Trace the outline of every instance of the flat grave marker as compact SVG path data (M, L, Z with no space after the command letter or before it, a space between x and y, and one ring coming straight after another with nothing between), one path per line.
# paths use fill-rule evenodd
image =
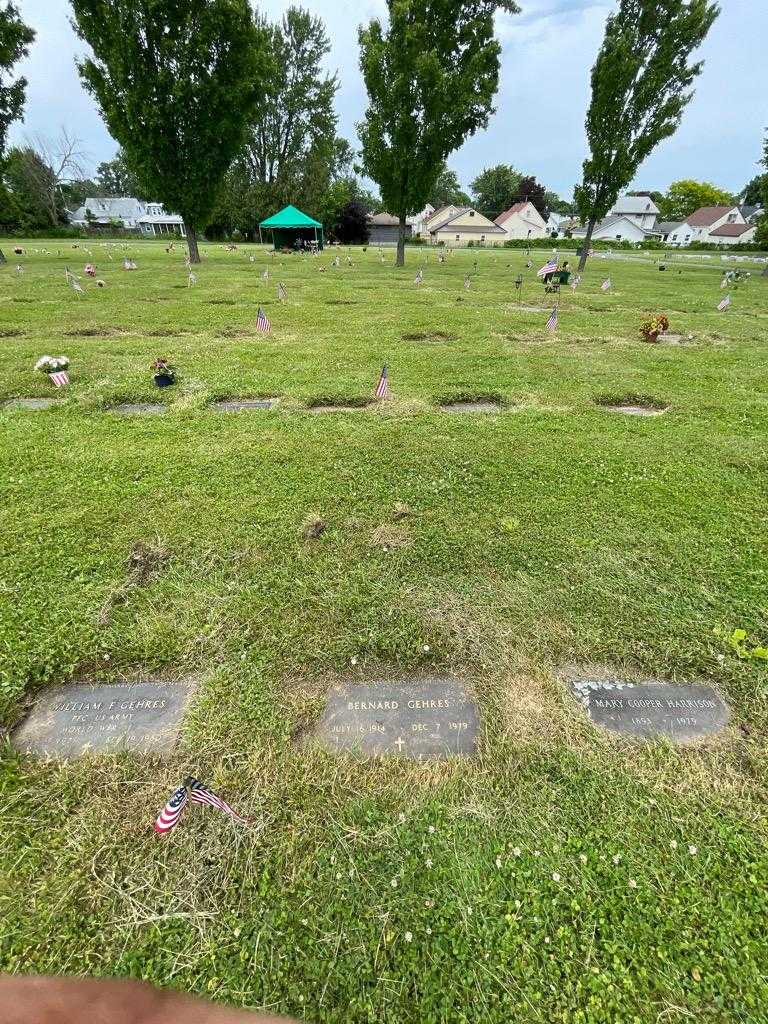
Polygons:
M41 397L39 398L14 398L3 402L3 408L9 409L26 410L34 411L47 409L53 407L64 404L66 400L62 398L55 398Z
M420 681L377 682L362 684L350 684L330 692L323 714L311 731L311 741L333 753L350 752L365 757L399 756L420 760L472 755L476 752L479 727L479 715L476 702L463 684L455 680L434 678Z
M108 411L124 416L137 415L163 415L167 410L167 406L162 403L121 403L110 408Z
M267 410L271 409L278 404L279 399L275 398L245 398L243 399L224 399L213 402L211 406L215 411L226 412L233 412L259 410Z
M501 404L491 399L477 399L475 400L468 400L442 403L440 407L442 411L453 413L497 413L501 411Z
M39 695L29 715L11 736L14 747L24 753L41 757L69 758L126 750L169 756L177 739L184 714L193 695L196 684L189 680L174 682L148 679L135 683L76 683L54 688Z
M685 743L720 733L729 723L729 710L722 698L712 687L702 684L682 684L653 681L638 683L612 679L570 679L570 685L576 698L582 705L593 724L613 732L641 739L667 738L677 743Z

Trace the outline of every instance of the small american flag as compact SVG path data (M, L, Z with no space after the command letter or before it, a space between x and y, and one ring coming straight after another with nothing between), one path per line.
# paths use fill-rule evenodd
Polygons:
M611 290L612 284L610 277L603 282L601 286L601 290L606 291Z
M186 781L190 791L190 799L195 803L206 804L222 811L241 823L246 823L248 819L238 814L232 807L216 794L208 787L195 778L191 777Z
M731 304L731 299L730 295L726 295L724 299L723 298L716 308L720 311L725 311Z
M283 282L279 282L277 293L279 301L285 301L287 295L287 291L285 286Z
M187 790L185 785L181 785L172 795L160 813L154 824L154 831L160 834L166 834L172 830L180 818L189 799Z
M387 397L389 392L388 383L388 366L385 364L382 369L374 394L376 399L383 399Z
M423 283L423 270L420 268L418 271L416 276L414 280L414 285L419 285Z
M62 370L63 371L56 371L49 374L49 378L53 383L55 387L59 388L69 384L69 378L67 372Z
M262 274L262 279L266 281L270 280L269 279L269 270L265 269Z
M555 272L557 269L557 261L554 259L550 259L545 265L541 267L537 273L537 276L542 277Z
M467 275L464 280L464 287L466 290L470 290L471 286L471 278Z
M190 271L188 277L188 287L194 286L197 282L197 277L194 272Z
M271 333L271 322L267 317L262 307L259 307L256 322L256 331L263 333Z
M571 283L572 290L576 290L581 281L581 274L576 274L573 279Z
M553 309L550 315L546 324L547 329L553 332L557 329L558 321L558 309L556 305Z

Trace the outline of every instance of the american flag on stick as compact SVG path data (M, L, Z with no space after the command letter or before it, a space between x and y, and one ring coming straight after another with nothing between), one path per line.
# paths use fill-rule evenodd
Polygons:
M69 378L67 373L64 369L60 371L54 371L48 375L55 387L60 388L69 384Z
M267 317L262 307L259 306L256 323L256 328L257 332L266 333L271 333L271 322Z
M154 824L154 830L159 834L166 834L172 830L178 822L187 804L189 798L186 786L182 785L174 792L158 816Z
M227 803L208 787L195 778L191 777L186 780L186 784L189 788L190 794L190 798L193 803L206 804L215 808L227 814L240 823L247 823L248 819L239 814Z
M383 399L387 397L389 392L388 379L388 368L387 364L384 364L374 394L376 399Z
M418 271L416 276L414 280L414 285L419 285L423 283L423 270L420 268Z
M557 260L551 258L547 263L538 270L537 275L538 277L542 277L555 272L557 269Z
M611 290L612 284L610 277L603 282L601 286L601 290L606 291Z
M721 300L717 307L718 311L725 311L731 304L731 297L729 293L725 298Z
M552 311L548 319L546 326L549 331L553 332L557 329L558 321L558 309L556 305Z
M572 290L576 290L581 281L581 274L576 274L573 279L571 283Z
M464 287L466 290L470 290L471 286L471 279L468 274L464 280Z
M283 282L279 282L278 287L277 294L278 298L281 302L285 301L287 295L287 291L285 286Z

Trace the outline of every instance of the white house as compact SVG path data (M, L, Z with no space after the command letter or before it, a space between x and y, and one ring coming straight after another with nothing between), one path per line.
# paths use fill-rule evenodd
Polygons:
M144 202L134 198L102 197L98 198L87 198L84 205L69 215L70 224L80 227L115 225L128 230L135 230L146 236L164 235L178 233L184 238L186 234L182 218L175 214L167 214L160 203Z
M679 246L684 246L694 242L710 242L726 244L720 240L729 236L723 235L712 237L715 231L726 225L740 225L745 226L747 223L738 206L715 206L700 208L693 213L674 231L670 233L668 240L670 245ZM730 236L730 243L734 242L734 236ZM737 240L746 240L739 238L737 235Z
M430 235L449 220L461 213L470 209L471 207L449 204L439 208L430 216L424 222L423 229L426 234Z
M627 241L635 243L641 242L647 239L660 239L661 235L658 230L640 227L635 220L623 215L609 215L606 219L596 225L592 235L592 241ZM582 238L586 236L586 227L582 226L572 230L572 236L576 238Z
M547 223L533 204L527 200L516 203L497 217L494 223L504 231L507 240L544 238L548 236Z
M652 230L660 213L659 209L649 196L627 196L620 197L609 212L607 217L625 217L644 230Z
M471 241L474 245L501 244L506 238L505 230L472 208L458 208L456 213L446 216L440 211L426 224L432 244L443 244L449 246L465 246Z
M407 218L406 223L410 225L412 229L412 235L418 237L426 234L426 223L435 214L435 209L431 204L427 204L422 211Z

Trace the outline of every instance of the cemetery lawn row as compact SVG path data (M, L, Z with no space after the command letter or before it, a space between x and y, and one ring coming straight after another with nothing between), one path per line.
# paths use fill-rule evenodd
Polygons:
M38 689L71 679L196 678L200 687L177 749L164 762L131 755L44 765L3 750L0 771L0 970L138 976L234 1003L320 1022L551 1022L759 1021L766 1001L766 669L763 660L739 658L727 639L737 627L749 631L748 649L767 643L766 534L768 281L755 274L720 315L720 262L591 261L579 290L562 293L557 333L544 329L551 305L521 251L458 252L438 266L434 253L411 249L403 272L371 247L321 274L332 258L270 257L264 248L211 246L191 289L181 255L156 244L132 244L137 271L121 270L122 251L90 246L104 289L85 280L82 300L66 287L64 266L79 273L89 256L65 242L29 242L17 276L11 243L0 243L12 264L0 268L0 400L55 392L33 365L42 354L70 356L67 403L44 411L0 409L2 576L0 707L5 727L17 721ZM480 753L465 763L358 762L314 752L295 743L335 682L413 676L461 676L476 690L482 717ZM701 747L634 746L593 730L557 677L572 664L608 666L631 677L711 682L731 705L732 725L725 738ZM198 807L163 841L148 828L170 792L190 772L207 781L256 823L248 830ZM386 361L393 395L379 406L319 415L306 408L322 400L354 405L367 400ZM647 312L668 312L679 345L644 345L638 326ZM620 417L599 403L609 399L659 402L668 410L655 418ZM498 413L448 415L439 402L492 396L503 404ZM211 400L279 396L272 411L216 413ZM165 395L152 386L150 363L160 355L178 367L179 383ZM116 416L113 404L167 401L165 416ZM260 304L273 322L270 335L254 333ZM524 274L522 302L545 312L518 309L513 281Z

